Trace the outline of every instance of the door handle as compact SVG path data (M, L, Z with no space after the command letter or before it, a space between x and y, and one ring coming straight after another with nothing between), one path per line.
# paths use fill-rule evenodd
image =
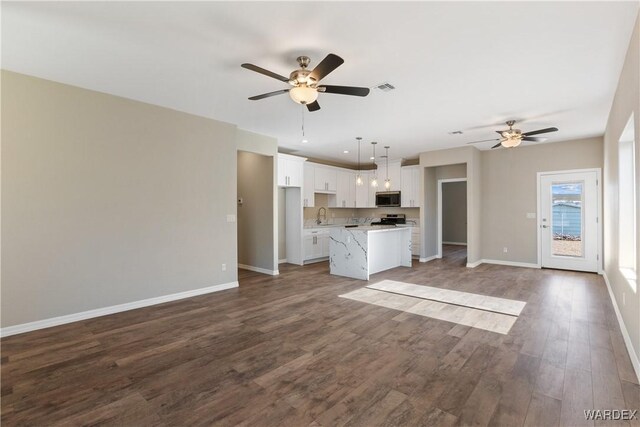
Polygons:
M541 228L548 228L548 226L546 225L541 225Z

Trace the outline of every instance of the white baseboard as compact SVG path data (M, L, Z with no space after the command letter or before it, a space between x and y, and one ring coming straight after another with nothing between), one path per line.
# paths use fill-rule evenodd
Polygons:
M264 274L271 275L276 276L274 275L279 275L279 270L270 270L258 267L241 264L238 264L238 268L242 269L256 272Z
M419 258L419 262L423 263L428 262L430 261L438 258L437 255L432 256L423 258Z
M472 263L467 263L466 266L468 268L474 268L478 266L483 263L483 260L479 260Z
M442 242L442 244L452 245L467 246L467 243L465 242Z
M618 322L622 333L625 344L638 380L640 383L640 360L633 346L626 327L623 319L619 310L617 302L615 298L606 272L603 272L603 277L608 290L609 295L611 299Z
M287 263L287 259L286 258L284 259L280 259L278 262L278 264Z
M509 266L516 267L529 268L533 268L538 269L541 267L536 264L532 263L517 262L511 261L498 260L486 259L482 259L472 263L467 263L467 268L474 268L482 264L491 264Z
M238 287L239 285L238 281L228 283L172 294L111 306L86 311L42 320L11 326L0 329L0 336L5 337L37 330L61 325L88 319L117 313L150 306L178 300Z

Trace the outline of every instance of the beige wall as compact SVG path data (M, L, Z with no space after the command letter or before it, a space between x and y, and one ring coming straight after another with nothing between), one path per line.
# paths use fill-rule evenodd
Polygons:
M635 352L636 373L640 379L640 367L637 363L640 355L640 290L634 293L618 269L618 202L618 141L626 124L633 112L635 118L635 129L636 189L637 193L636 201L640 200L640 183L638 159L640 158L640 14L637 19L620 78L604 136L604 215L605 271ZM636 255L640 255L640 246L636 251ZM640 256L636 263L640 267ZM640 224L640 215L637 219L637 224Z
M603 161L601 137L582 140L522 146L512 149L501 149L482 151L482 192L483 196L481 236L481 249L483 259L537 264L538 260L537 239L538 234L537 219L526 219L526 213L537 213L537 172L592 168L602 168ZM508 253L503 252L503 247L507 247Z
M466 182L463 181L459 182L442 183L442 242L466 243L467 239L467 213L466 190Z
M286 259L286 197L286 193L285 188L278 188L278 255L278 259L281 260Z
M236 222L227 222L227 214L236 214L236 129L233 125L121 98L9 72L2 70L2 258L1 323L3 327L236 281Z
M482 200L481 175L482 162L480 151L474 147L461 147L452 149L433 151L420 154L420 162L422 178L421 182L422 186L421 216L422 232L421 258L429 258L437 255L437 180L441 179L467 177L467 259L468 263L475 263L481 259L481 228L481 219L479 214L482 208L483 198ZM441 168L448 165L448 168Z
M274 211L273 207L274 201L272 190L274 175L274 166L273 157L244 151L238 151L237 164L237 197L242 198L243 203L237 207L238 216L238 264L270 270L277 270L277 264L274 264Z

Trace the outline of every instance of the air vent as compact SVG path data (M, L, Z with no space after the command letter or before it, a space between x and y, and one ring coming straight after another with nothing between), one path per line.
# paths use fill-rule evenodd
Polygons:
M385 82L376 86L376 88L382 91L387 92L388 92L395 89L395 86L387 82Z

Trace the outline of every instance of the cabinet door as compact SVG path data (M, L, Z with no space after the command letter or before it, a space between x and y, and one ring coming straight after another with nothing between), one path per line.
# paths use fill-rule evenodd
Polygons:
M325 192L327 191L327 169L323 167L315 167L314 186L316 191Z
M378 181L380 184L381 191L398 191L402 186L402 176L401 171L400 162L389 162L389 170L388 175L391 182L391 187L387 190L384 186L384 182L387 177L387 169L386 164L381 164L378 170ZM380 172L382 172L382 177L380 173Z
M315 182L314 166L310 164L305 163L303 169L304 169L303 192L303 207L315 207L315 194L314 190Z
M314 236L310 235L304 237L303 242L303 260L309 260L314 258L313 255L313 250L314 248L313 244L314 240Z
M321 248L321 256L324 257L328 257L329 255L329 248L330 236L325 234L326 235L319 236L320 244Z
M327 189L331 192L336 192L337 190L337 171L334 169L327 169L326 172Z
M284 157L278 156L278 166L277 178L278 186L287 186L287 178L286 171L287 161Z
M361 208L369 208L369 197L370 177L369 173L362 172L360 175L364 184L355 187L355 199L356 207Z
M303 168L304 162L300 161L292 160L287 160L286 168L286 172L288 179L288 186L293 187L302 187L303 179Z
M420 186L420 171L419 167L414 167L411 174L412 186L412 207L419 207L419 200L420 196L419 192Z
M416 256L420 256L420 249L421 245L420 236L420 227L412 227L411 233L412 245L412 255Z
M371 186L371 182L374 177L374 173L370 173L369 179L367 183L368 193L368 207L372 208L376 208L376 198L375 196L377 191L384 191L380 189L380 185L384 183L379 174L378 175L378 187Z
M412 207L413 195L414 191L413 186L413 168L407 167L403 167L401 171L401 207Z
M351 181L351 173L344 171L339 171L337 175L336 207L341 208L353 207L353 203L351 201L350 187Z

